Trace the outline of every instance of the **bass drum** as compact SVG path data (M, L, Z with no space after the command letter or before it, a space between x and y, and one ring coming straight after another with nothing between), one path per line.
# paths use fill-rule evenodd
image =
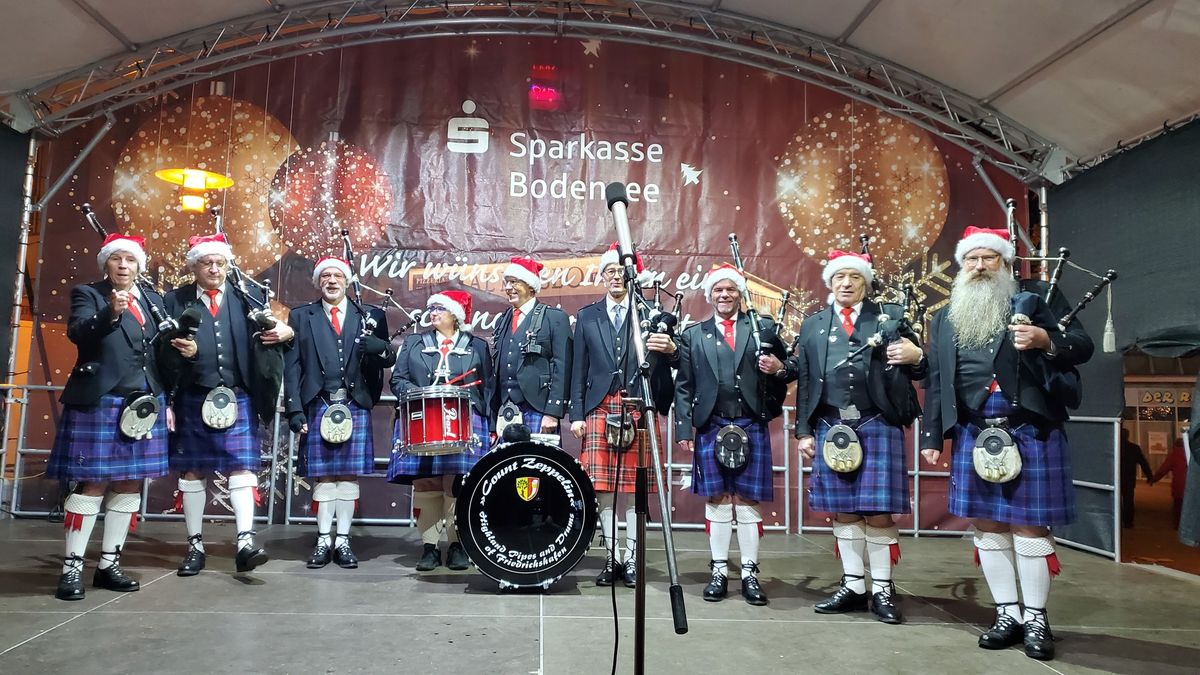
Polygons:
M523 441L501 445L481 458L466 475L456 503L456 519L461 543L470 559L482 573L498 582L502 588L547 588L576 566L590 547L598 520L595 493L590 479L577 460L557 446L534 441Z

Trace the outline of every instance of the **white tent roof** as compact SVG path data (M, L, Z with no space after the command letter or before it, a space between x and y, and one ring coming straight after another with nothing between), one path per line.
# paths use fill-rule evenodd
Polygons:
M794 28L907 68L981 102L1061 148L1069 158L1088 158L1163 125L1200 111L1200 80L1192 69L1200 60L1200 0L711 0L672 3L694 12L741 15ZM98 61L146 47L174 35L272 11L283 17L291 10L319 6L336 20L340 13L377 2L268 2L264 0L11 0L4 4L4 20L0 25L0 93L19 93ZM390 11L400 12L408 3L394 0ZM598 4L630 4L629 0L599 0Z

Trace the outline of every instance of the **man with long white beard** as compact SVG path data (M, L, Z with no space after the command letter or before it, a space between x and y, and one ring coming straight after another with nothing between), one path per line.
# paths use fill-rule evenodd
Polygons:
M925 401L921 453L930 464L937 464L945 438L953 438L949 511L973 521L976 556L997 607L992 627L978 639L981 649L1005 649L1023 641L1026 655L1044 661L1054 658L1053 639L1046 612L1051 577L1060 571L1050 527L1068 524L1075 518L1072 478L1063 423L1068 416L1065 404L1079 401L1078 380L1073 367L1090 359L1094 343L1078 323L1061 332L1052 320L1028 322L1013 311L1014 302L1044 298L1048 287L1041 281L1014 281L1012 267L1015 249L1006 231L968 227L954 254L961 268L953 285L949 307L936 313L931 322L928 386ZM1041 315L1063 316L1070 310L1060 293L1041 306ZM1018 601L1018 582L1024 602L1023 614Z

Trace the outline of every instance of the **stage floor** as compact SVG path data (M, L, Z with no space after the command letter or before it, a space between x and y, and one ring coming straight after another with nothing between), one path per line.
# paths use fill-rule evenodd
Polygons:
M89 553L86 600L70 603L53 599L62 556L61 524L12 519L0 522L0 672L13 673L393 673L608 674L614 645L610 590L593 585L601 560L596 551L548 592L496 592L496 584L474 571L415 573L419 538L410 528L355 528L354 547L362 562L358 570L304 568L314 530L300 526L264 526L259 534L274 559L248 576L233 574L231 524L206 524L210 567L198 577L178 578L173 571L185 548L182 523L141 523L129 543L124 566L143 582L139 593L119 594L90 587L102 527L97 527ZM1045 665L1027 658L1019 648L992 653L975 647L976 637L991 617L986 588L971 560L970 543L958 538L903 539L903 561L895 574L908 624L887 626L864 614L831 617L813 614L812 605L832 591L840 574L829 536L768 535L763 541L762 580L771 605L752 608L741 599L735 579L725 602L707 603L700 598L710 555L702 532L688 531L675 537L690 626L687 636L673 633L661 534L650 532L647 649L647 673L992 673L1194 673L1200 658L1200 578L1154 572L1069 550L1059 551L1064 570L1054 587L1048 612L1058 638L1058 659ZM632 673L633 590L616 589L621 621L619 673Z

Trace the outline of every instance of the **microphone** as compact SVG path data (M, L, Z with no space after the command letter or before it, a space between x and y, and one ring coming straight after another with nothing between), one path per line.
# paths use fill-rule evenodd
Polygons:
M177 337L189 340L194 340L202 319L201 309L196 305L190 305L181 314L177 321L179 333Z
M613 182L607 185L605 192L608 208L612 214L616 230L619 251L623 265L628 266L635 265L634 250L627 215L628 198L625 184L618 182Z

